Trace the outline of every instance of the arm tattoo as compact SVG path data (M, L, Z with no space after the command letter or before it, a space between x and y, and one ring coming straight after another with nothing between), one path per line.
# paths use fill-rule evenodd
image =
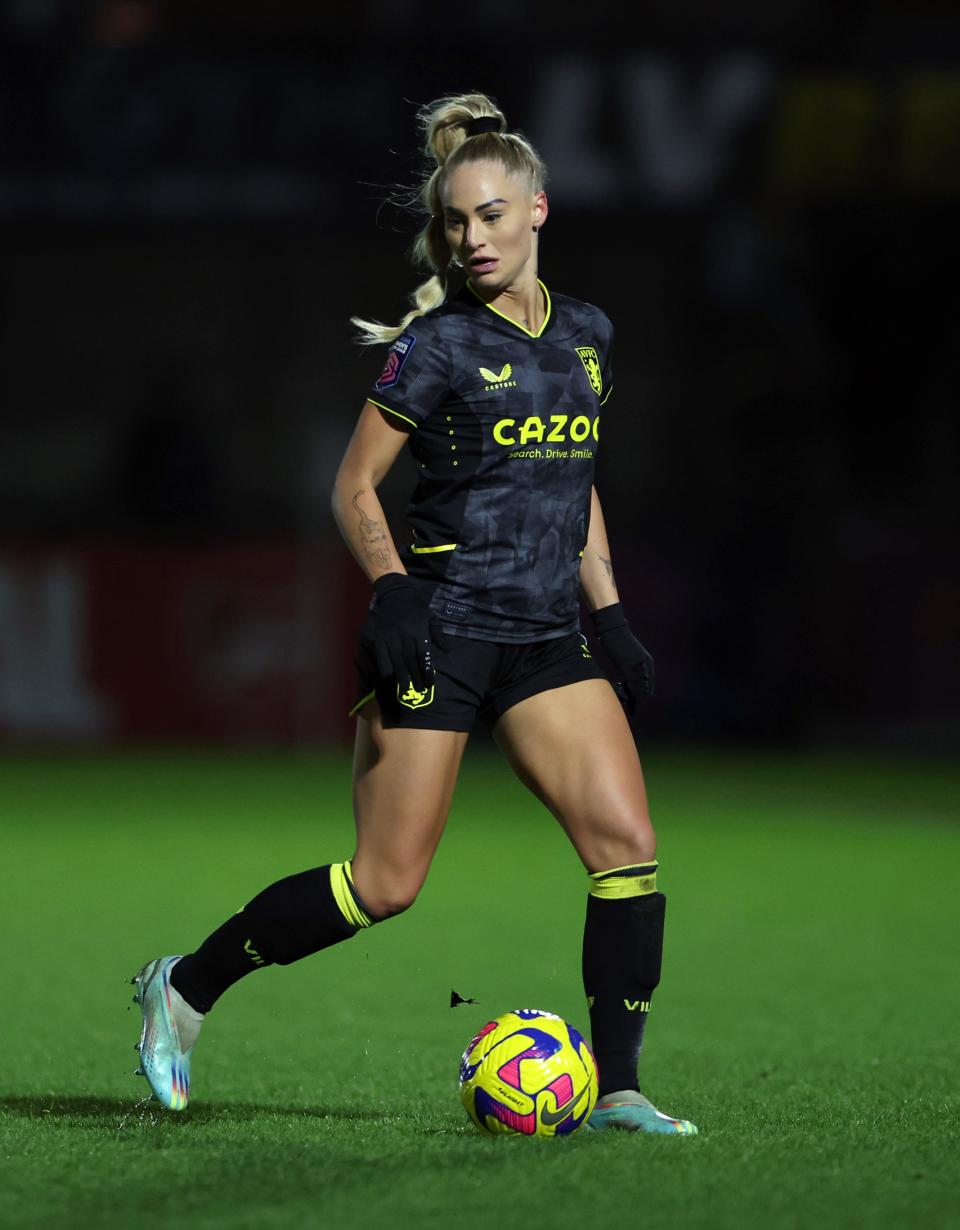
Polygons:
M383 522L371 520L359 504L360 497L365 493L362 489L355 494L351 502L360 517L359 523L360 539L366 556L372 563L385 568L390 566L391 559L386 530Z
M606 570L609 579L613 580L613 571L611 561L598 555L597 557Z

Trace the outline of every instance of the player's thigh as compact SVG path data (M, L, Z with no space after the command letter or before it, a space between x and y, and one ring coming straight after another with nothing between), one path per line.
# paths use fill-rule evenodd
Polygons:
M358 721L354 752L353 797L357 842L352 868L354 882L361 897L377 917L397 912L411 903L424 880L444 828L468 736L466 732L424 729L384 728L377 703L371 701Z
M588 870L596 871L652 859L655 855L655 836L650 822L644 778L633 736L619 700L606 680L591 679L536 694L511 707L497 722L493 735L521 780L537 795L559 820Z

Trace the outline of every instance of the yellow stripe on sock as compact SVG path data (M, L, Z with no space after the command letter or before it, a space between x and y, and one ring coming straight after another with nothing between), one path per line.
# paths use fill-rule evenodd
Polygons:
M331 886L336 903L342 914L349 923L359 929L371 926L373 921L360 907L354 892L350 861L340 864L332 864L330 872Z
M656 891L656 879L658 863L655 861L647 864L625 866L589 874L590 895L605 899L619 899L636 897L650 894Z

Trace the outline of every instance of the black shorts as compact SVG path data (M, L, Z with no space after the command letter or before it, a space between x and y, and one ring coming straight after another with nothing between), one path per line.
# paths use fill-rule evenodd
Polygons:
M448 649L433 645L432 656L436 674L434 685L420 694L407 684L378 678L371 648L362 642L357 657L358 699L350 714L358 714L371 699L378 699L384 727L471 731L478 719L491 726L507 709L538 693L588 679L605 678L604 673L594 660L585 637L579 631L551 640L525 644L490 642L444 634Z

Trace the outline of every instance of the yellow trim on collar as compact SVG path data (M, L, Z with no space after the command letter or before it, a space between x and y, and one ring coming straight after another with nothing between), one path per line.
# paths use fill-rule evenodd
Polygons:
M540 338L552 314L552 302L548 287L538 278L537 283L543 290L546 301L546 310L543 321L538 331L534 333L512 318L485 302L470 282L468 280L466 285L479 301L492 312L520 330L528 336L534 338Z

